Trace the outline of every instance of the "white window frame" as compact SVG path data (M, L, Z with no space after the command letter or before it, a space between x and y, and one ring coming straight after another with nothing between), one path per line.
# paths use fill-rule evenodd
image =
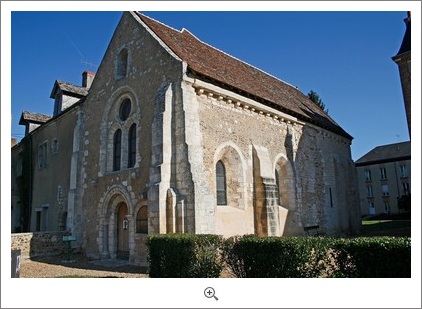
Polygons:
M408 182L403 182L402 185L402 187L404 195L409 195L410 193L410 186Z
M400 165L400 177L402 178L406 178L407 176L407 168L405 164L401 164L403 165Z
M372 180L371 171L372 170L366 170L364 171L365 175L365 181L370 181Z
M388 201L384 201L383 206L384 204L384 213L389 214L390 212L390 206Z
M382 196L389 196L389 189L388 184L385 184L381 185Z
M380 167L380 179L382 180L386 180L387 178L386 168L384 167Z
M366 187L367 189L367 196L368 198L372 198L374 197L373 193L373 189L372 185L370 185Z

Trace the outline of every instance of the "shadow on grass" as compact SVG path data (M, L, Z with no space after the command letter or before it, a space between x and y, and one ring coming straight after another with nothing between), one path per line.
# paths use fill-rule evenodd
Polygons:
M363 220L362 223L362 236L392 236L401 237L406 236L411 237L411 220Z

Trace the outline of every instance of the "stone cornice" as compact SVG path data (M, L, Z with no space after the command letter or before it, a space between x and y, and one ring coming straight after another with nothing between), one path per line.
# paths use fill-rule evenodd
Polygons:
M230 91L209 83L203 81L195 78L190 78L185 76L185 80L191 83L197 95L204 95L213 98L218 101L223 102L230 105L262 115L272 118L277 121L295 124L305 125L305 122L298 120L297 118L272 108L248 98L242 96Z
M342 144L351 145L351 141L337 134L313 124L299 120L295 117L287 114L245 97L210 83L195 78L191 78L184 74L184 80L194 88L197 95L201 96L202 95L211 98L217 102L231 106L240 110L255 112L256 114L268 117L279 123L285 123L295 125L295 124L312 128L316 130L320 136L332 139Z

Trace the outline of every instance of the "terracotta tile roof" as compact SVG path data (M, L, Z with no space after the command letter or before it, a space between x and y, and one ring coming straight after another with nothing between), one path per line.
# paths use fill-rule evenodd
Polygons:
M19 122L20 125L24 125L27 123L35 123L42 124L46 122L52 118L51 116L43 114L38 113L34 113L26 111L23 111Z
M403 160L410 159L411 155L411 141L406 141L408 142L403 142L391 144L386 145L378 146L373 149L360 158L355 162L356 166L361 166L379 163L384 162L390 162Z
M186 62L191 72L200 78L208 79L212 82L218 82L221 87L243 94L300 119L314 124L351 139L353 138L346 132L330 117L326 114L313 102L309 98L294 87L260 70L213 47L199 40L186 29L179 31L172 28L150 18L140 13L135 12L144 23L181 59Z

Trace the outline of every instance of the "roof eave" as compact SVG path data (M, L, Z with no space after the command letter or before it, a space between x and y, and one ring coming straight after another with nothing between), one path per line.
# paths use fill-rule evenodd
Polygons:
M407 160L411 160L411 156L409 155L405 155L407 156L402 156L398 157L388 158L373 160L362 162L355 162L355 166L357 167L366 166L370 165L387 163L401 161Z
M293 111L280 105L255 95L247 92L234 86L230 85L203 74L194 70L188 65L187 72L191 73L200 78L213 83L217 83L220 87L234 92L240 95L247 97L270 107L297 118L301 120L312 124L316 126L324 129L339 135L350 140L350 142L354 138L339 126L338 129L334 129L334 125L331 127L307 117L299 113Z
M55 82L52 90L50 96L51 99L55 99L56 93L57 93L57 89L59 86L57 79Z

